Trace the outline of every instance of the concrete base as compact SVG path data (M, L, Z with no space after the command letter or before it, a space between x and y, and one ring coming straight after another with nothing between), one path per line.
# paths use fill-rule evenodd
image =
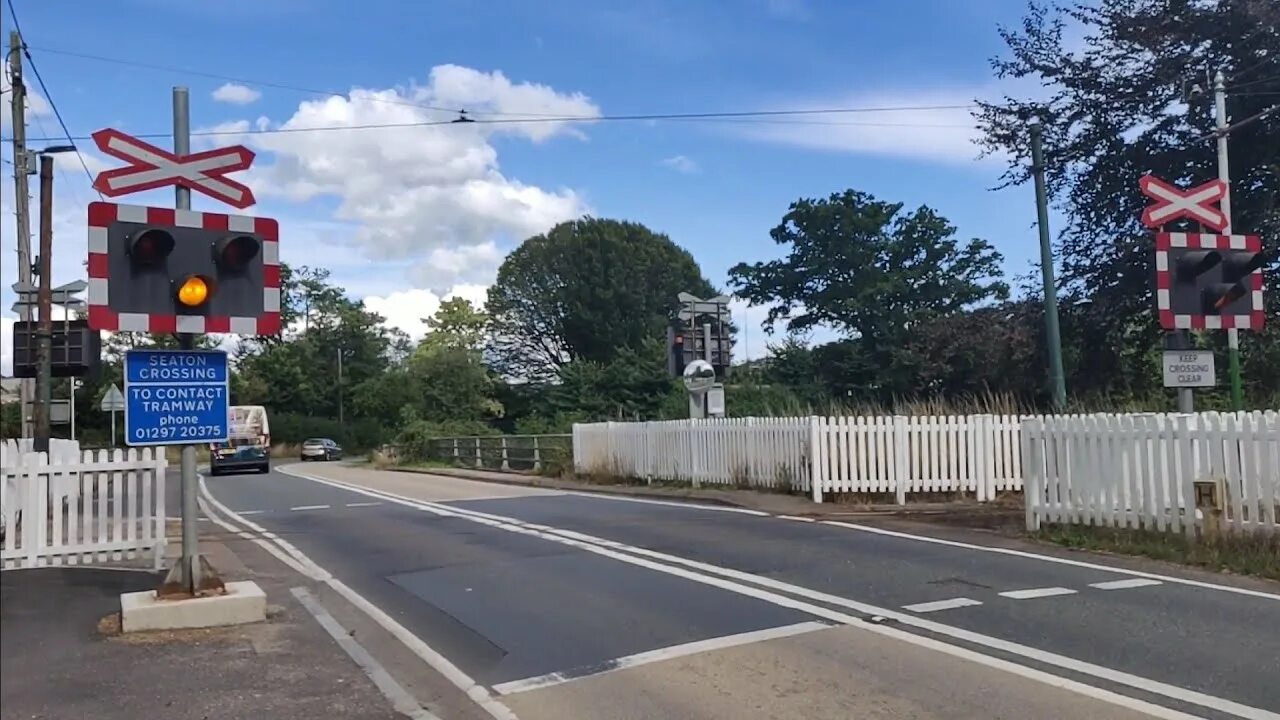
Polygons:
M154 590L122 594L120 598L122 632L199 628L243 624L265 621L266 600L264 591L253 581L226 582L226 595L176 600L158 600Z

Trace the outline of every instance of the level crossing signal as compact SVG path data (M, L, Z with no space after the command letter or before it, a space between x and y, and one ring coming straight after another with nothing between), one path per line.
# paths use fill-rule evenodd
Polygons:
M1207 233L1158 233L1157 238L1157 302L1162 326L1168 329L1261 329L1264 317L1262 282L1262 271L1268 259L1257 236L1211 234Z
M90 204L89 317L93 329L173 333L225 333L267 335L280 332L280 277L277 223L271 219L102 203Z

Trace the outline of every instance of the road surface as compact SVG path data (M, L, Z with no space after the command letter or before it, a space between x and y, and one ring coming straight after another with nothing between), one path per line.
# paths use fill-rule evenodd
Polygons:
M280 465L270 473L206 478L210 514L236 528L247 528L296 569L329 582L437 671L468 689L488 716L525 718L1092 718L1280 718L1280 585L1188 576L1161 566L1149 572L1127 570L1093 554L1062 557L989 548L980 542L948 542L856 525L774 517L733 509L525 488L327 463ZM394 666L401 677L416 673L411 663Z

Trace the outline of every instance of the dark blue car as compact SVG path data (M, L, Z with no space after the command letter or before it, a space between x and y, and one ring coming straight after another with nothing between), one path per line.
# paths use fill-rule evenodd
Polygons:
M264 447L254 443L235 445L231 443L218 443L211 448L210 465L210 473L217 476L226 473L253 471L266 474L270 468L269 456Z

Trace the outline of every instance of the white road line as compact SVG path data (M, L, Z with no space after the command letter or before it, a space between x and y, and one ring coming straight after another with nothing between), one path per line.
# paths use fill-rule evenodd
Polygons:
M321 510L330 509L330 505L308 505L291 507L289 511L300 511Z
M493 690L500 695L505 695L548 687L651 663L769 640L788 637L833 627L830 623L811 621L791 625L707 639L658 649L618 658L598 664L493 685Z
M1280 594L1232 586L1111 566L1090 562L1035 553L1007 548L980 545L934 537L913 534L842 521L824 520L822 524L856 530L869 533L984 552L1013 556L1137 577L1158 580L1163 582L1216 590L1272 600L1280 601Z
M1105 590L1111 590L1126 589L1159 585L1164 584L1158 580L1142 578L1127 579L1095 583L1090 584L1090 587Z
M377 502L355 502L353 503L346 503L345 507L352 508L369 507L378 506L383 503Z
M1045 587L1001 592L997 594L1003 597L1018 600L1033 599L1063 595L1077 594L1078 590L1060 587Z
M789 515L776 515L777 518L782 519L811 523L815 522L815 518Z
M765 587L873 616L894 620L899 624L1033 660L1057 668L1086 675L1172 699L1212 709L1249 720L1280 720L1280 714L1076 659L904 613L756 575L570 531L556 529L456 507L450 507L300 473L286 468L281 472L371 497L376 497L441 516L467 518L484 525L538 537L632 564L727 590L895 638L1107 702L1170 720L1191 720L1195 716L979 652L878 623L869 623L855 617L758 588ZM754 587L722 579L722 577L752 583ZM674 565L680 565L702 572L694 572Z
M937 611L982 605L982 602L968 598L962 597L902 606L903 609L911 612L924 613L936 612Z
M1131 576L1158 580L1163 582L1215 590L1272 600L1280 601L1280 594L1240 587L1159 574L1008 548L989 546L909 533L843 521L831 520L816 520L818 523L875 534L983 552L1007 555ZM777 515L745 508L700 504L695 501L688 502L660 500L595 493L566 491L562 494L608 500L667 505L689 509L731 512L756 516L797 519L793 516Z
M235 512L239 515L244 516L249 516L261 514L265 512L264 510L240 510Z
M767 512L732 506L715 505L693 501L662 500L610 494L573 491L565 491L564 494L595 499L669 506L692 510L701 510L732 513L766 517L771 514Z
M441 720L438 716L426 710L385 669L318 601L305 587L294 587L290 591L314 617L321 626L344 651L365 673L391 703L396 711L414 720Z
M201 475L199 480L202 510L217 524L258 545L302 575L328 585L398 640L425 663L452 683L496 720L519 720L514 713L450 661L378 607L356 592L290 544L256 523L238 516L214 497ZM217 518L213 507L255 533L256 537L230 523ZM287 473L302 478L311 479L306 475Z

